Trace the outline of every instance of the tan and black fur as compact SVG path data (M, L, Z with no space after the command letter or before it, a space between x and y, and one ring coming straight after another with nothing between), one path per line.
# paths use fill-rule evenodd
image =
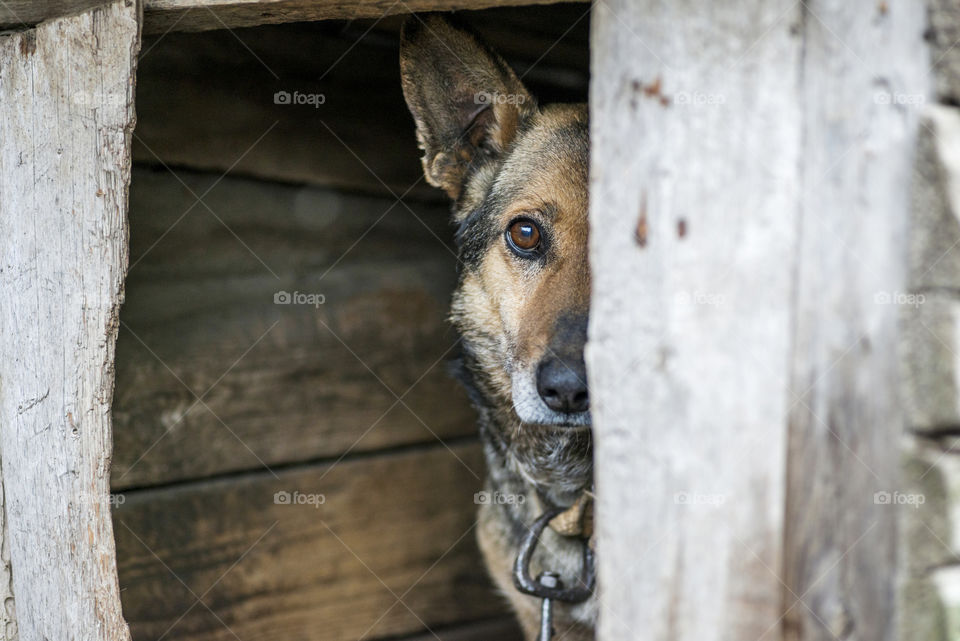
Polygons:
M587 259L588 157L590 153L586 105L538 105L511 69L471 33L434 14L409 18L403 29L400 60L404 95L416 122L426 179L450 195L461 266L450 318L463 337L463 357L457 370L476 408L488 466L486 489L504 496L523 496L525 500L480 505L479 542L492 577L517 611L527 637L535 640L539 621L539 600L519 593L512 584L511 570L521 538L546 507L570 507L592 483L592 458L589 408L583 357L590 291L590 274ZM546 530L534 564L534 575L541 569L555 570L568 579L579 574L584 541ZM558 604L555 622L557 637L570 641L592 639L597 604L593 599L575 606ZM531 255L511 250L508 228L517 219L536 222L541 242Z

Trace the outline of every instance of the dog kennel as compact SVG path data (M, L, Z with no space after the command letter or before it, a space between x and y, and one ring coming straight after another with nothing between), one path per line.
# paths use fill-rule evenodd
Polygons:
M112 489L126 500L113 511L121 597L134 639L395 638L436 632L457 638L508 638L513 624L489 582L474 541L475 501L484 472L472 409L447 370L459 341L445 320L457 272L446 196L424 182L412 121L400 91L398 57L400 16L379 19L298 23L145 37L139 59L130 205L131 256L117 349ZM588 75L588 6L572 5L479 11L470 16L534 88L551 99L585 101Z
M443 367L458 345L443 317L457 272L446 203L422 180L413 127L399 90L398 23L411 11L471 9L468 18L543 101L585 101L590 83L592 308L588 358L595 426L601 639L948 639L960 631L957 571L957 293L960 289L956 154L960 146L960 9L945 0L670 3L622 0L521 7L512 2L325 0L6 0L0 8L0 197L0 457L3 486L0 639L502 639L519 638L510 615L491 587L474 545L475 495L484 472L471 409Z

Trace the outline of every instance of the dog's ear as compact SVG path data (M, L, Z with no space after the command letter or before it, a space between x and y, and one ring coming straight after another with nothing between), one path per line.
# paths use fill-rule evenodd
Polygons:
M415 119L419 143L425 154L422 160L427 182L445 190L452 199L458 199L467 171L479 154L496 155L508 147L515 137L521 120L536 110L535 101L508 65L497 55L484 46L475 35L436 15L414 16L405 21L401 35L400 60L402 85L407 104Z

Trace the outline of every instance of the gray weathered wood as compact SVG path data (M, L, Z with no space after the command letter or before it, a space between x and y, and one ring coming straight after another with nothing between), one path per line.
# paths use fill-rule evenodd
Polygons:
M884 3L824 1L802 3L720 2L704 11L699 3L613 2L597 4L594 17L592 254L594 288L589 358L596 424L602 639L704 640L893 638L896 633L896 511L874 503L874 492L896 490L901 425L896 358L898 308L881 300L905 291L905 236L918 104L926 97L923 5L919 2ZM679 491L724 500L719 507L674 503Z
M5 0L0 7L0 29L8 28L19 29L30 27L42 21L76 14L94 7L105 5L109 0Z
M391 638L416 631L502 614L506 611L487 578L476 547L474 494L481 486L471 471L482 472L481 448L475 442L446 448L441 445L345 461L332 465L300 467L282 471L277 479L266 473L124 494L126 500L114 512L124 609L135 638L201 641L265 641L281 638L287 641ZM323 504L275 504L275 492L324 495Z
M127 260L127 191L130 173L130 132L133 125L133 77L139 45L138 6L130 1L119 2L0 39L0 194L0 438L5 508L19 637L25 641L82 639L118 641L130 637L120 609L109 501L109 478L114 345Z
M794 320L794 347L789 414L790 443L784 571L785 637L804 641L858 638L880 641L897 638L897 510L910 507L875 502L877 493L898 491L904 415L900 401L899 335L900 295L906 290L910 191L920 106L929 96L928 51L924 42L925 6L921 0L887 3L824 0L808 3L804 13L805 54L800 98L804 116L800 237Z
M634 2L624 0L598 3L593 14L591 256L594 289L587 360L595 421L601 640L737 641L762 639L781 612L779 571L783 537L787 389L799 191L800 111L796 93L802 42L790 29L802 17L794 2Z
M19 637L17 627L15 601L13 590L12 571L10 560L10 549L9 530L4 498L2 491L2 470L0 470L0 641L16 641Z
M503 6L579 2L584 0L305 0L146 0L144 30L148 33L164 33L172 30L193 31L241 27L287 22L338 19L380 18L384 16L411 12L446 11L461 9L480 9ZM16 28L34 25L42 20L63 16L104 3L106 0L5 0L0 6L0 28Z

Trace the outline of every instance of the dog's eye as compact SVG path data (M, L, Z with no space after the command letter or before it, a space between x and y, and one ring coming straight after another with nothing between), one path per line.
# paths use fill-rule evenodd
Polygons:
M529 219L519 219L512 222L507 229L507 239L512 248L523 254L532 252L539 246L541 239L541 235L540 230L536 223Z

